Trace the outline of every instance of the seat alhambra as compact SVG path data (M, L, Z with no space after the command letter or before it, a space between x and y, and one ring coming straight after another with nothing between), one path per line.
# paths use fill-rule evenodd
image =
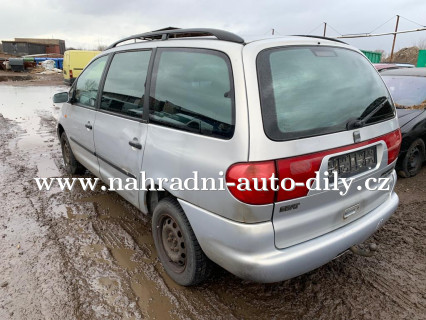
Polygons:
M399 200L393 190L396 182L395 165L401 142L401 136L392 99L383 81L370 62L359 50L335 39L305 36L278 37L249 41L229 32L213 29L172 29L135 35L119 40L93 59L74 83L69 92L56 94L53 101L63 104L57 129L66 168L70 174L82 173L87 169L152 219L152 233L159 258L169 276L183 286L198 284L208 276L213 262L241 278L264 283L282 281L313 270L368 239L396 210ZM120 181L133 183L137 188L119 188ZM184 180L183 188L176 187L176 179ZM205 183L195 188L195 177Z

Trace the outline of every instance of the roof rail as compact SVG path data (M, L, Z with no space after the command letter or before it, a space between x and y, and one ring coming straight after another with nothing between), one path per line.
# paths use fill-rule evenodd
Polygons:
M306 37L322 39L326 40L333 41L345 44L347 44L347 43L337 39L333 38L326 37L313 35L294 35L297 36L302 37Z
M187 29L174 29L154 31L135 35L127 37L115 42L109 46L106 50L116 47L120 43L130 40L167 40L171 38L193 37L206 36L213 36L220 40L238 43L244 43L243 39L237 35L223 30L206 28L189 28Z

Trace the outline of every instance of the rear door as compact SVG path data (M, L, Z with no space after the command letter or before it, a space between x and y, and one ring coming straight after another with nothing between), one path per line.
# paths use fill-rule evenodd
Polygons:
M78 161L94 174L99 176L99 168L97 159L95 153L95 148L93 132L96 116L96 104L99 86L108 58L107 54L93 61L84 71L73 88L74 94L74 99L73 104L67 104L64 122L65 131L67 135L74 154Z
M105 80L101 96L100 106L96 122L94 139L100 166L100 173L104 181L108 182L113 181L112 185L116 188L118 193L135 206L139 206L138 190L140 179L140 172L142 164L147 127L145 120L143 120L144 108L145 83L151 54L151 49L141 51L131 51L115 53L111 61ZM127 184L129 190L124 190Z
M388 199L392 190L382 191L372 191L365 189L366 178L394 177L393 170L398 152L400 135L394 109L389 93L380 77L366 58L359 53L341 44L321 41L304 39L299 45L295 39L292 46L278 43L254 43L243 48L246 70L258 71L246 74L250 119L250 161L275 160L279 180L289 178L298 183L293 190L280 190L276 195L273 216L275 243L278 248L284 248L319 236L358 219L380 205ZM309 178L315 178L318 170L320 179L317 190L310 190L302 184ZM329 178L336 171L338 176L354 179L348 191L342 183ZM289 181L285 188L292 189ZM370 187L377 185L371 182Z

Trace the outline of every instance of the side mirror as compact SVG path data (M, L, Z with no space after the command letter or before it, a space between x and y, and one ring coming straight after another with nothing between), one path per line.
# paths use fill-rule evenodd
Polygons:
M60 92L62 93L58 93L53 96L53 102L56 103L64 103L69 101L69 93L67 92Z

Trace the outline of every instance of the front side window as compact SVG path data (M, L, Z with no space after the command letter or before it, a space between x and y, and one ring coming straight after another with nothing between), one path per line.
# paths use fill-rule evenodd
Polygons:
M109 68L102 94L100 109L138 118L141 118L143 111L143 98L145 90L145 84L151 51L131 51L115 54Z
M150 122L182 130L220 138L228 139L232 137L235 125L234 104L234 96L231 67L228 57L224 54L213 50L195 49L159 49L154 67L150 98Z
M104 68L108 59L108 56L102 56L96 60L91 63L83 72L79 77L75 89L75 94L74 99L77 104L91 108L95 108L96 104L96 100L100 82Z
M334 47L307 46L299 47L285 47L269 49L260 52L257 59L257 68L260 90L262 116L265 133L270 139L279 141L302 138L348 130L354 128L354 123L363 126L393 118L395 113L388 91L380 77L368 61L360 54L352 50Z

